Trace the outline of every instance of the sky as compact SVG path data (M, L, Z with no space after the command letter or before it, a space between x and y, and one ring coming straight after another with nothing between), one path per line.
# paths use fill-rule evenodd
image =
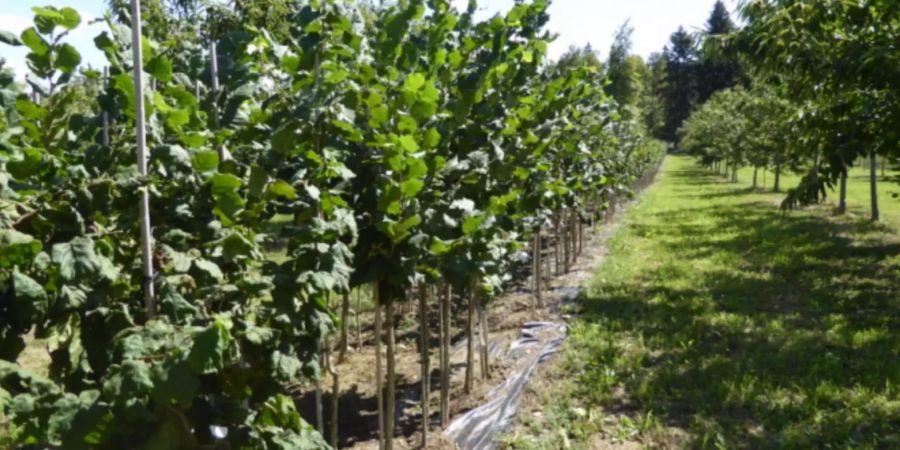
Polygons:
M582 46L589 43L605 59L616 30L627 20L633 28L633 53L646 57L662 49L671 33L681 26L692 32L702 28L712 8L714 0L552 0L549 12L551 17L548 28L559 37L550 47L550 56L555 59L573 45ZM59 7L71 6L82 14L82 25L68 37L68 41L82 53L83 61L98 68L104 61L101 53L94 47L93 38L103 29L102 24L86 25L90 21L103 16L105 0L0 0L0 29L18 34L32 23L31 7L51 5ZM0 44L0 58L4 58L21 79L26 69L25 62L26 51L22 47L14 48ZM479 0L479 17L486 18L498 12L506 12L513 4L513 0ZM729 11L734 11L737 0L724 0ZM462 9L468 4L468 0L451 0Z

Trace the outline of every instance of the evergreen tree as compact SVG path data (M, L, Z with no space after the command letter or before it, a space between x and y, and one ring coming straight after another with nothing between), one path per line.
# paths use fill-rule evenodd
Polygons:
M631 107L636 106L640 92L638 68L630 54L632 46L631 36L634 28L626 21L616 32L607 63L607 76L609 83L605 89L608 95L612 97L622 106L624 112ZM639 65L644 65L641 60Z
M733 47L725 38L737 29L728 11L723 2L719 0L715 4L706 25L701 56L700 72L699 99L701 103L706 101L715 92L740 84L744 77L741 68L737 55Z
M671 35L669 43L664 49L663 55L666 70L665 85L663 92L665 111L665 122L662 135L664 139L674 142L677 138L677 131L693 110L698 103L698 88L699 54L696 39L681 26L679 29Z

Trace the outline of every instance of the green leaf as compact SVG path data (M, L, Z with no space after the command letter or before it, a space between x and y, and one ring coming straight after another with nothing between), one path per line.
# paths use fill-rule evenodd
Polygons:
M467 217L463 220L462 229L464 235L470 235L476 231L477 231L486 218L485 214L472 215L474 216Z
M282 180L277 180L268 186L268 191L270 195L282 197L289 200L296 200L297 196L296 192L292 186L288 183Z
M410 179L401 183L401 191L404 195L408 197L412 197L421 191L424 186L424 182L419 179Z
M0 229L0 267L5 268L9 268L18 265L23 267L29 265L36 256L41 252L42 248L41 242L28 235L13 229Z
M76 237L69 242L56 244L52 247L52 261L58 265L60 274L66 281L87 281L96 276L100 276L113 280L118 276L118 272L107 258L95 252L94 241L86 237Z
M70 7L65 7L59 10L61 18L57 23L64 28L68 30L72 30L78 27L81 22L81 18L78 12L74 9Z
M24 43L14 34L5 30L0 30L0 42L8 45L15 46L20 46Z
M196 258L194 262L195 267L212 278L216 280L220 281L224 279L224 275L222 271L218 265L213 262L206 259L200 258Z
M74 47L67 43L65 43L58 47L56 52L57 56L54 63L55 67L61 71L61 72L69 74L74 72L74 71L81 62L81 55Z
M196 153L192 156L191 163L195 171L202 173L216 170L219 164L219 157L217 151L201 151Z
M28 320L34 320L35 315L41 315L45 314L48 308L48 298L43 286L28 276L15 269L12 274L13 291L15 294L15 300L16 310L21 311L28 315ZM25 318L19 317L20 320Z
M195 336L188 358L191 367L196 373L205 374L214 373L223 369L225 365L225 356L231 336L223 323L217 319L213 324Z
M434 148L439 144L441 140L441 136L437 129L433 128L429 128L424 135L423 142L426 148Z
M260 199L264 192L266 185L268 182L268 176L264 169L257 165L251 166L248 187L248 194L250 198Z
M145 65L145 69L148 74L154 78L164 83L171 81L173 68L172 63L168 58L163 55L160 55L148 61Z
M406 150L410 152L415 152L419 150L419 147L414 137L410 135L403 135L398 140L399 144Z
M425 75L421 73L414 73L407 77L404 83L404 89L410 91L417 91L425 85L426 79Z
M164 404L174 404L184 406L189 405L197 394L200 386L200 381L193 371L191 365L186 361L180 361L170 366L166 366L162 365L155 368L153 397L158 401Z
M216 204L214 211L226 226L232 224L237 215L243 208L245 204L245 200L239 195L238 191L242 185L242 181L234 175L227 173L219 173L212 176L209 182L211 186L212 195Z
M25 118L32 120L41 120L45 118L48 113L46 109L38 105L27 99L16 99L15 106L17 111Z
M43 56L48 54L50 50L49 44L40 35L34 27L30 27L23 31L21 35L21 42L35 54Z
M43 159L43 153L41 150L34 148L27 148L22 151L23 155L23 159L17 159L7 162L7 171L15 178L21 180L26 180L35 175Z

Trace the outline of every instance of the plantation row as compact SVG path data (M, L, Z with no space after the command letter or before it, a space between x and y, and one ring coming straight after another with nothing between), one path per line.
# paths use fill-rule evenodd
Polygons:
M526 249L540 253L540 230L555 230L571 252L580 228L597 217L661 155L658 143L645 139L638 124L620 119L619 108L602 90L603 77L594 67L547 63L546 0L517 3L506 15L476 22L474 2L462 13L445 0L411 0L385 7L335 0L309 0L272 18L252 8L209 7L198 15L145 8L144 29L131 29L133 11L116 1L96 44L108 58L108 76L81 66L80 54L65 39L82 21L73 8L35 8L35 23L18 36L0 31L0 42L28 47L28 94L4 71L0 77L0 398L15 442L48 444L68 448L217 448L326 448L325 437L301 418L289 393L298 384L341 371L330 352L345 347L349 291L370 284L375 296L376 371L384 447L391 448L394 425L396 304L419 300L421 335L427 337L428 309L437 302L445 325L453 298L466 302L470 385L477 321L485 334L485 305L499 294L515 266L527 261ZM52 357L47 378L28 372L17 363L29 339L47 339ZM286 258L271 258L268 245L285 246ZM446 356L449 330L437 330ZM448 393L442 392L441 416L445 424ZM490 371L482 333L482 368ZM339 309L329 307L332 296L344 297ZM344 324L344 337L336 347L334 335Z
M879 220L877 168L900 161L900 71L896 46L900 31L900 3L889 0L876 0L858 3L835 0L771 0L748 2L739 9L745 25L719 41L719 52L726 50L738 55L748 75L742 83L714 94L694 111L679 130L680 147L702 158L702 162L736 178L738 168L752 166L756 171L770 169L776 174L775 191L780 190L781 173L797 173L803 175L799 186L789 189L783 205L790 208L823 201L830 190L837 188L839 199L838 213L846 212L848 171L853 167L862 165L869 170L871 220Z

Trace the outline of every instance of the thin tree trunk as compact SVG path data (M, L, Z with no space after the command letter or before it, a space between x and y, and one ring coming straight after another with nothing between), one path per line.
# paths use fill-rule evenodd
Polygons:
M559 213L557 212L554 216L554 247L555 269L555 276L559 276L561 267L560 240L560 223Z
M535 238L535 256L536 260L535 269L535 294L536 304L538 308L543 308L543 303L542 299L543 265L541 260L542 252L542 248L541 231L539 227L536 233Z
M487 310L483 293L479 289L476 293L479 317L479 343L481 370L481 375L482 379L488 379L490 375L490 370L488 348Z
M102 113L102 129L101 142L104 147L110 147L110 125L109 114L105 109ZM109 70L108 66L104 66L103 71L103 79L102 83L105 90L109 88Z
M358 286L357 289L356 303L355 314L357 346L357 351L361 351L363 345L362 341L361 332L360 313L361 307L361 292L362 286Z
M452 295L452 286L447 282L445 291L441 298L441 320L443 331L441 338L441 379L440 383L441 389L440 398L441 420L441 425L445 427L449 425L449 399L450 377L450 344L452 331L450 317L450 306Z
M871 208L871 221L877 221L880 219L880 215L877 194L877 157L875 151L872 149L870 156L870 186Z
M466 359L467 363L465 375L464 390L465 394L470 394L473 383L474 367L474 331L476 326L475 321L475 297L474 290L475 282L470 284L468 299L468 311L466 328L467 336L467 354Z
M326 436L325 432L324 423L322 383L322 378L325 374L320 371L315 380L315 405L316 427L317 430L323 437ZM317 341L317 352L319 355L319 359L320 367L326 367L325 358L321 341Z
M338 364L343 362L349 349L349 324L350 302L350 292L345 292L342 297L341 325L340 346L338 360Z
M331 409L330 426L330 442L333 448L338 448L338 426L340 390L340 383L339 376L331 360L331 357L326 345L325 357L328 370L332 377L333 382L332 387Z
M752 189L755 191L757 188L757 187L758 167L754 166L753 177L752 185Z
M429 423L430 366L429 351L429 332L427 306L428 302L429 290L425 284L420 285L419 300L420 333L421 349L421 399L422 421L422 435L421 446L426 448Z
M382 340L382 320L381 313L380 284L377 280L373 285L373 296L375 316L374 320L375 324L375 369L377 401L378 430L379 450L384 449L385 433L384 423L383 398L383 378L381 352Z
M781 168L781 164L779 163L780 164L776 164L774 175L774 186L773 191L777 193L780 192L780 186Z
M562 230L562 240L561 244L563 245L563 273L566 274L569 272L570 255L569 248L570 239L569 236L569 228L570 224L566 212L565 208L562 213L562 222L561 226Z
M839 197L839 203L837 211L838 214L846 214L847 204L846 200L847 194L847 178L848 178L846 170L841 174L840 182Z
M394 325L394 306L393 296L388 296L385 303L386 310L385 313L385 325L387 333L386 358L387 382L387 393L385 417L385 450L392 450L393 446L394 425L396 386L395 334Z

